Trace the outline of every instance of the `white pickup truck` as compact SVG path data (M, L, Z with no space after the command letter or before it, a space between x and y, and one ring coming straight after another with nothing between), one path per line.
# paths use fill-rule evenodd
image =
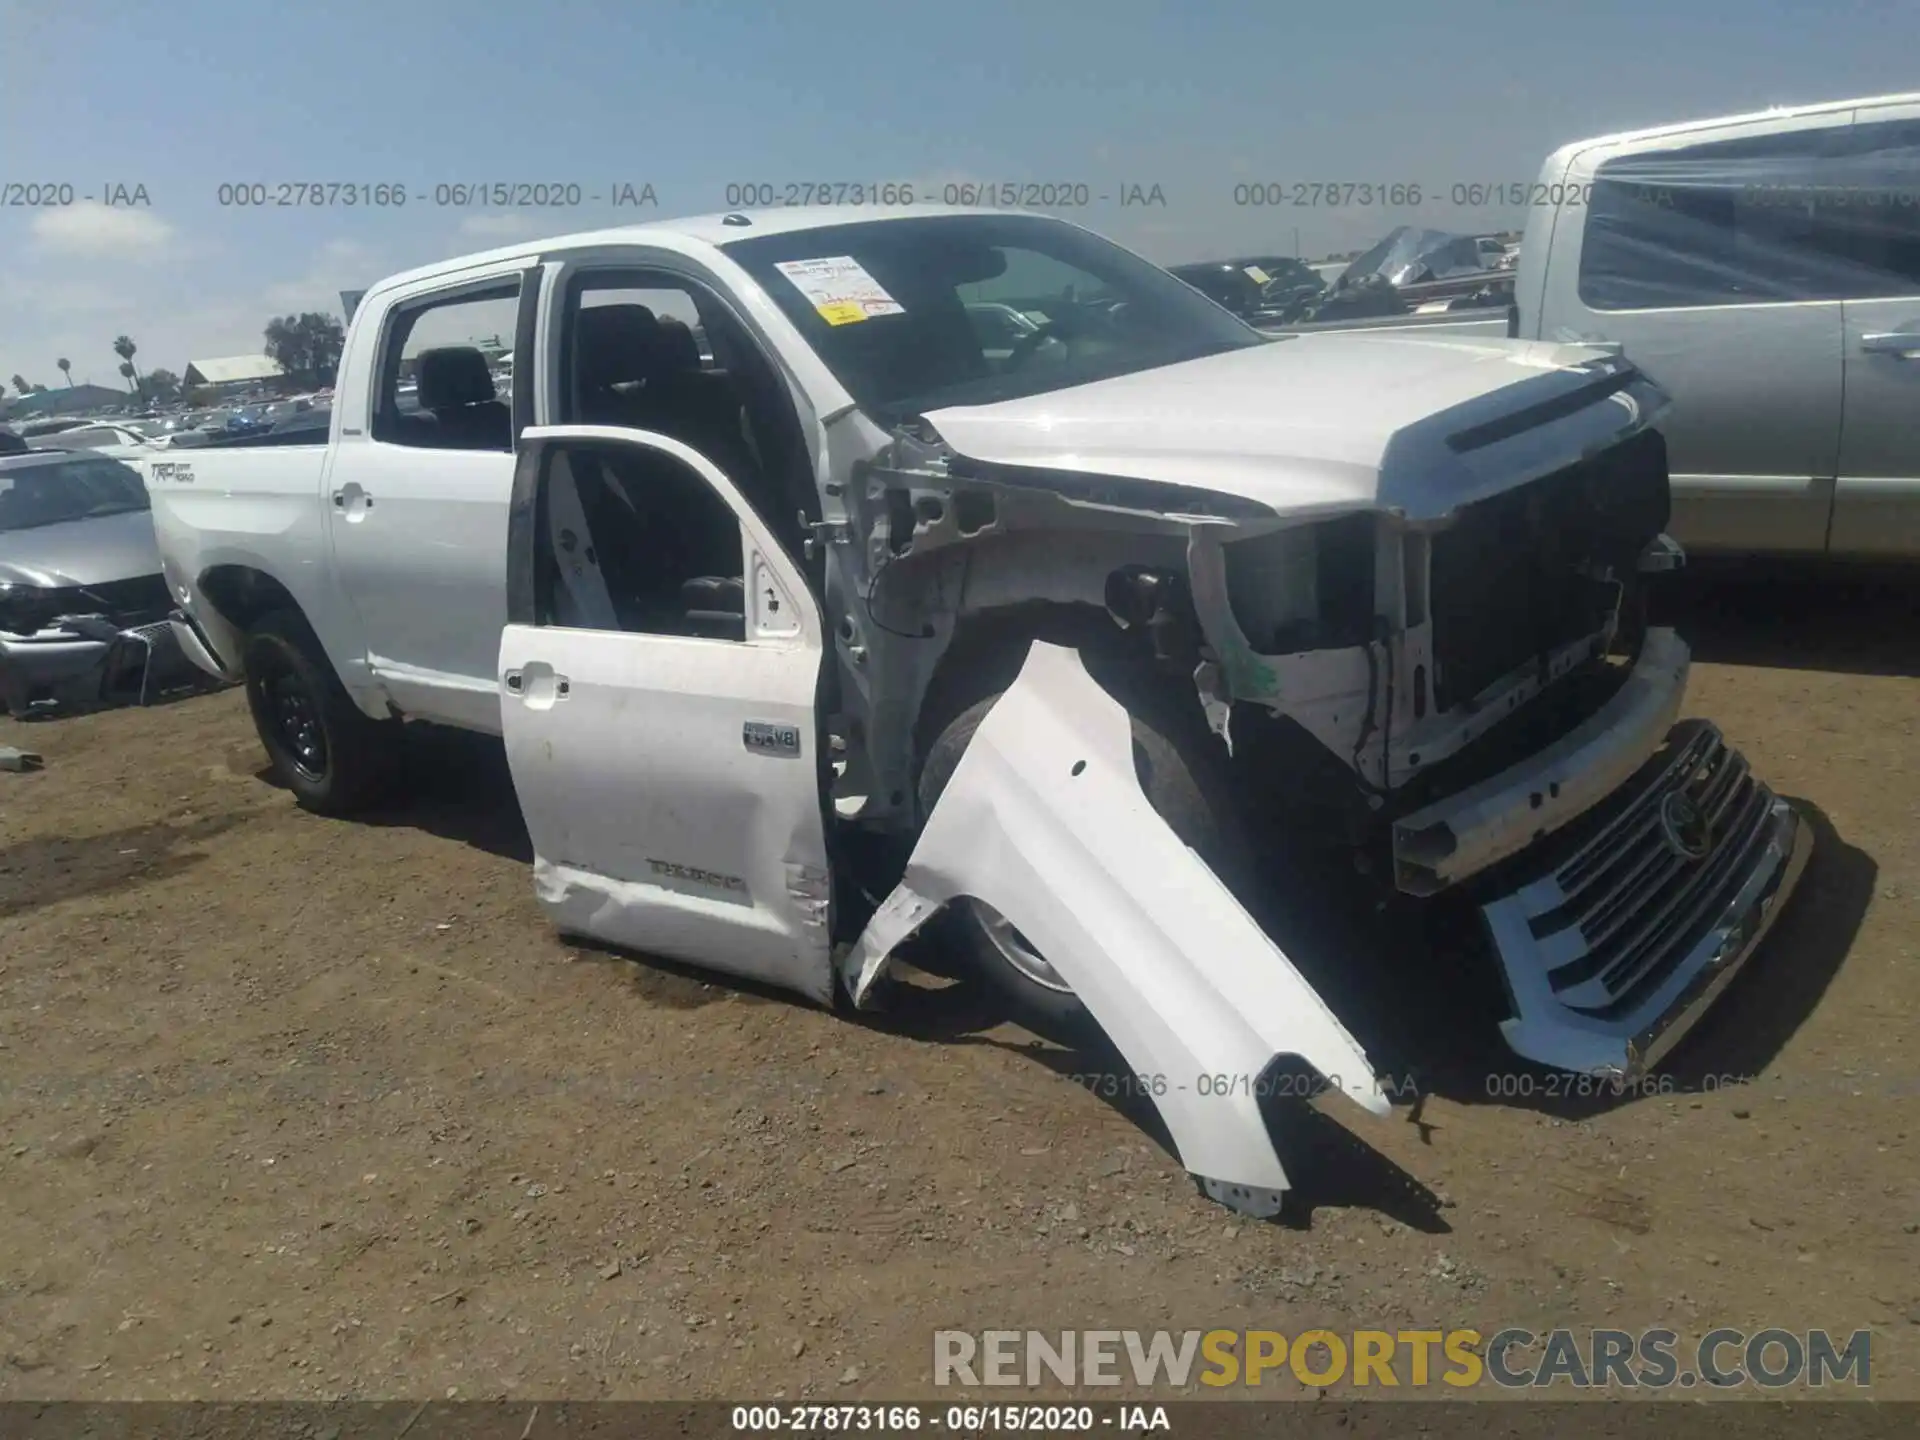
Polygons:
M1249 912L1279 831L1329 840L1401 897L1465 896L1482 915L1511 1048L1537 1063L1621 1080L1643 1076L1745 961L1799 878L1812 832L1703 721L1677 725L1689 651L1639 616L1648 573L1672 566L1661 392L1618 356L1558 345L1415 335L1264 338L1154 265L1070 223L1023 213L790 210L591 233L502 249L391 278L367 293L351 321L327 445L196 454L150 467L156 524L183 645L209 671L244 682L271 761L306 805L335 813L376 801L396 779L401 722L417 718L502 734L534 851L537 896L562 930L781 986L820 1002L868 1004L898 947L932 921L1040 1024L1098 1026L1143 1081L1187 1169L1223 1204L1271 1214L1289 1183L1262 1105L1327 1087L1381 1113L1388 1102L1361 1048ZM501 397L477 337L511 337L513 380ZM982 319L1009 308L1031 322L1012 337Z

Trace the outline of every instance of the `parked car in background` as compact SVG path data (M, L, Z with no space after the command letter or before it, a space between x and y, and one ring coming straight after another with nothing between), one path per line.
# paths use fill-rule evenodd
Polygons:
M171 602L162 574L147 491L140 475L123 463L93 451L48 451L0 457L0 702L13 717L102 700L146 698L162 687L198 677L176 645L168 619Z
M1766 110L1577 141L1553 151L1542 166L1515 270L1513 303L1504 317L1440 313L1368 320L1357 315L1319 315L1320 329L1429 327L1437 331L1602 345L1622 352L1671 394L1672 533L1687 549L1707 554L1827 556L1862 560L1920 560L1920 129L1920 92Z
M147 454L155 448L151 437L129 422L83 424L43 437L37 443L37 448L68 450L91 450L121 458L136 458Z
M1263 308L1296 315L1325 291L1326 283L1306 262L1291 256L1253 256L1229 262L1238 266L1263 285Z
M1557 150L1543 165L1540 184L1563 204L1530 224L1519 272L1520 334L1616 344L1672 392L1676 407L1670 434L1677 536L1699 550L1920 560L1920 92L1728 117L1582 141Z
M27 441L6 426L0 424L0 456L28 453L31 448Z
M1343 273L1293 319L1306 325L1325 325L1329 323L1408 315L1412 308L1385 276L1374 274L1354 279Z
M1483 273L1491 268L1491 259L1477 238L1419 226L1399 226L1351 262L1340 278L1351 282L1377 275L1399 288L1455 279Z
M1238 261L1218 261L1169 266L1172 274L1250 325L1259 326L1279 325L1297 318L1286 303L1268 300L1267 289L1271 277L1259 266Z
M21 422L17 427L17 431L24 439L35 440L94 423L86 418L59 417Z

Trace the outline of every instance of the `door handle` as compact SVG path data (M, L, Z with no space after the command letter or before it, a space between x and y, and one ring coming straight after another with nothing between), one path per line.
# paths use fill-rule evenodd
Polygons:
M1880 332L1863 334L1860 338L1860 349L1869 353L1893 354L1902 359L1920 358L1920 332Z
M355 485L332 491L332 503L336 509L347 509L350 489L360 503L360 508L369 510L374 502L374 496Z
M567 677L554 674L550 667L543 662L534 662L530 668L534 673L530 680L525 669L515 669L504 672L502 680L507 693L522 699L529 710L545 710L571 694L571 682Z

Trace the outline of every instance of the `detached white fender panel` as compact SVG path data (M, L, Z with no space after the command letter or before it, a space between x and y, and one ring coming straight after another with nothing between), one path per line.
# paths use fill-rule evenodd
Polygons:
M1289 1183L1260 1112L1259 1089L1276 1056L1297 1056L1369 1111L1384 1116L1390 1107L1361 1048L1204 862L1175 835L1149 803L1136 778L1129 715L1088 674L1075 651L1036 642L1021 672L978 729L932 813L898 885L842 960L849 990L862 1005L897 947L953 898L970 895L995 907L1025 934L1071 986L1149 1090L1183 1163L1218 1200L1255 1213L1271 1213Z

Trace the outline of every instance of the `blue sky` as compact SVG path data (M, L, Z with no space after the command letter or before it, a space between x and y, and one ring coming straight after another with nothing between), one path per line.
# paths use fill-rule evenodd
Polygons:
M1405 221L1481 231L1519 222L1512 211L1456 209L1443 202L1453 182L1529 180L1551 147L1586 135L1724 112L1920 87L1920 7L1839 0L1609 0L1580 6L1421 0L1309 5L1129 0L812 1L778 6L707 0L460 0L168 0L0 0L0 182L145 186L150 208L0 209L0 375L58 384L57 356L72 358L74 379L118 384L112 337L132 334L142 368L257 350L266 319L297 308L338 310L338 295L391 271L524 237L724 208L728 182L1021 180L1162 187L1166 208L1096 205L1073 216L1165 263L1257 250L1356 248ZM486 181L654 185L658 210L568 209L513 212L432 204L436 185ZM1441 197L1419 209L1257 210L1233 205L1233 186L1251 180L1413 181ZM222 182L399 182L414 197L402 210L222 208Z

